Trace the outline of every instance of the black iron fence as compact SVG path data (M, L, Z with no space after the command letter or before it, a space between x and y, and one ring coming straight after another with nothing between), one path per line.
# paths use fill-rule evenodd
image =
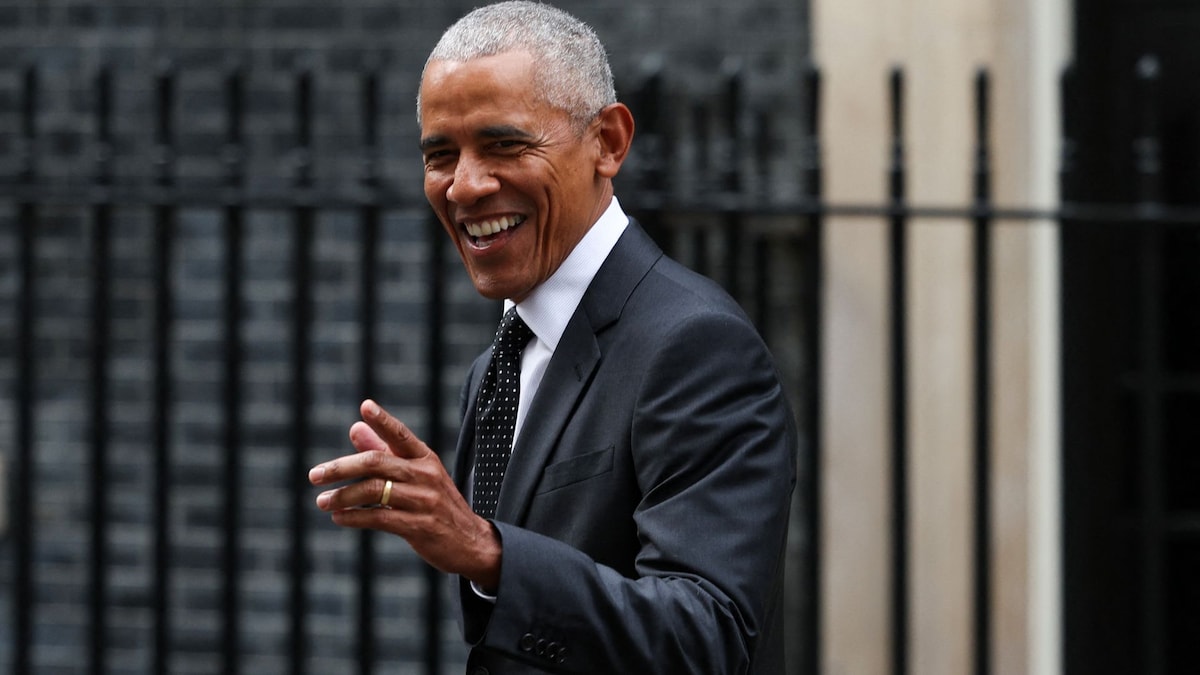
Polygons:
M315 316L317 227L322 214L336 211L353 222L355 259L346 266L358 272L352 283L357 364L343 379L357 384L359 397L378 396L378 342L381 232L386 218L427 223L410 244L427 248L420 285L425 315L407 319L408 329L422 331L424 351L411 357L424 364L423 417L431 438L443 429L446 303L441 236L420 205L381 186L376 158L366 153L357 185L338 191L316 187L312 176L313 80L308 74L295 79L295 148L290 157L291 185L250 189L243 126L244 77L231 73L225 83L228 124L220 157L227 172L220 183L185 184L176 178L181 159L173 147L176 75L164 72L155 83L153 172L131 180L114 176L113 75L104 69L94 79L94 168L86 178L45 179L38 173L38 70L28 69L22 77L17 169L3 185L4 199L15 206L8 217L15 253L10 263L19 276L14 302L12 396L15 437L11 447L11 631L3 637L14 673L79 664L96 673L114 670L114 653L134 641L148 646L141 664L146 672L239 672L246 669L246 578L254 545L246 543L248 496L255 494L246 479L252 428L247 417L245 388L254 359L246 338L249 261L245 250L255 216L270 213L288 224L277 244L292 250L276 273L289 288L285 314L288 378L275 398L287 421L279 427L287 453L286 518L273 524L287 532L286 598L277 615L286 625L273 668L290 674L325 670L314 665L313 626L312 493L303 480L317 447L313 373L322 318ZM88 251L76 291L86 299L88 322L83 358L89 369L81 396L86 402L86 484L74 486L88 496L77 512L87 519L86 546L77 551L87 571L84 598L49 600L87 608L74 642L83 653L68 661L52 654L72 651L39 614L46 556L38 539L53 537L54 524L37 513L39 487L56 478L39 476L39 408L52 396L38 389L44 342L38 335L42 288L56 283L42 274L40 248L50 241L63 246L63 220L85 221L64 243ZM114 568L129 564L115 539L114 494L130 481L112 472L117 429L114 365L119 357L114 344L114 243L129 222L149 218L149 246L144 249L151 293L134 310L149 313L148 349L136 356L150 373L149 408L141 441L149 450L150 473L137 487L145 490L148 581L135 600L148 606L144 635L123 643L112 606L132 601L114 598ZM199 212L207 214L209 238L219 247L221 307L216 345L219 386L209 390L219 419L213 426L221 456L200 479L220 485L214 501L220 540L203 545L181 541L171 531L180 509L175 487L190 481L176 451L181 381L180 358L172 348L183 339L177 270L186 218ZM355 604L352 658L364 673L377 663L379 635L375 601L379 578L375 536L363 532L352 555ZM173 578L188 556L215 556L218 581L203 605L219 616L206 638L191 637L173 604L191 603ZM437 573L426 567L409 573L426 586L416 613L421 635L401 658L424 663L427 672L441 672L443 623ZM378 78L369 75L363 82L364 145L373 149L378 135ZM329 443L319 452L328 455L341 445Z
M366 532L326 549L327 523L316 515L306 469L340 445L322 410L352 411L359 397L395 393L426 437L452 448L456 383L463 364L486 340L494 316L480 320L438 226L414 191L399 189L380 152L382 76L367 72L356 83L355 160L333 185L316 179L319 83L306 73L291 80L291 147L275 170L287 180L256 180L245 127L246 73L219 75L224 129L209 129L207 178L190 180L177 142L180 74L166 69L153 81L147 162L121 163L113 70L98 71L85 97L94 109L88 139L71 175L47 176L41 160L51 143L39 125L40 70L31 67L14 76L14 127L0 192L8 253L2 255L12 330L4 379L11 416L9 532L3 549L10 596L0 652L14 674L85 667L91 672L238 672L274 658L267 669L296 674L353 668L366 674L385 662L419 663L427 673L445 672L457 659L438 575ZM800 81L804 125L787 159L795 188L781 199L770 193L781 122L798 115L773 116L743 104L743 77L732 72L716 97L694 104L671 98L659 74L647 76L632 97L641 128L623 200L670 252L725 284L747 307L785 366L805 437L793 535L798 539L789 600L794 673L816 673L820 662L819 559L821 239L827 217L860 215L885 219L890 233L893 672L908 672L908 391L906 258L908 225L915 217L964 222L972 229L974 279L974 672L988 673L991 654L990 488L991 232L997 223L1045 221L1200 222L1200 214L1162 207L1155 198L1157 140L1150 131L1137 148L1145 199L1128 207L1065 204L1052 212L993 204L987 72L977 74L973 193L965 206L914 206L907 197L903 72L895 71L889 80L892 116L888 202L876 205L831 204L823 199L817 71ZM74 342L56 347L49 321L68 321L53 304L63 291L53 257L67 258L77 309ZM64 468L50 446L65 440L75 448L71 509L55 509L42 494ZM177 533L198 513L190 492L203 487L209 537L198 544ZM67 431L48 430L59 397L69 397L81 412ZM401 587L407 639L379 629ZM51 546L62 517L82 539L74 549ZM349 626L336 646L319 639L331 618ZM248 644L261 621L272 626L264 653ZM83 608L62 631L51 605ZM60 358L88 369L67 377L50 360ZM210 295L191 295L188 282L199 278L212 285ZM63 583L50 575L80 568L87 577ZM272 554L260 553L255 540L269 529ZM201 611L210 623L196 627L182 610ZM274 521L247 515L268 501ZM208 557L208 577L183 569ZM679 119L690 119L688 139L675 135ZM208 417L202 431L189 424L198 410ZM684 173L675 159L685 146L691 153ZM202 304L205 321L194 320L190 303ZM145 239L128 253L131 228ZM143 467L139 481L124 475L132 464ZM193 246L211 247L207 257L191 255ZM1069 172L1072 156L1068 137L1063 162ZM266 304L251 299L258 292L275 298ZM268 251L265 264L247 250ZM260 467L255 452L271 450Z

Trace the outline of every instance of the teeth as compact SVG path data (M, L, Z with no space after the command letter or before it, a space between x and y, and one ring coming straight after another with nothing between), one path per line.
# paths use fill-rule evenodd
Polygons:
M501 218L475 223L464 223L464 226L469 235L473 237L482 237L496 234L522 222L523 218L515 216L506 216Z

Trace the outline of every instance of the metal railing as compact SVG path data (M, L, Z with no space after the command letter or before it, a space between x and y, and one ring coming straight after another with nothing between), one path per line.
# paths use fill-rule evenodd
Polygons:
M290 266L282 280L290 290L288 386L278 403L286 412L289 491L287 598L284 621L286 672L299 675L312 669L312 491L304 480L315 438L312 366L315 358L318 220L327 212L349 213L353 231L356 365L351 379L362 397L380 390L379 357L383 221L397 213L423 225L412 244L424 248L419 284L424 314L410 325L421 332L421 351L408 357L422 367L423 435L437 439L454 438L444 383L456 378L448 331L456 305L443 235L420 201L393 190L380 164L380 73L365 73L360 81L361 176L331 187L313 180L316 82L309 73L296 74L292 89L295 134L290 186L249 187L243 121L246 75L234 70L224 79L223 181L194 183L181 178L175 118L179 72L164 70L154 82L153 174L136 180L113 174L113 74L101 69L94 81L93 169L85 179L48 180L38 173L39 70L30 67L20 76L16 169L0 183L0 202L12 205L15 279L11 393L14 433L11 455L11 604L8 658L13 673L33 673L38 651L50 648L34 632L39 604L39 521L34 498L44 477L35 470L40 421L38 306L43 215L50 209L72 209L86 219L89 318L86 428L87 504L85 662L92 673L108 672L111 660L113 539L112 410L114 240L120 210L141 209L152 218L153 329L146 363L153 384L148 439L153 457L148 534L151 549L147 671L170 672L175 641L172 591L178 556L172 541L176 432L172 422L180 383L172 349L179 336L177 287L172 282L182 216L197 209L217 214L221 278L219 426L220 541L212 548L219 561L219 637L213 645L221 672L239 672L244 655L244 556L245 464L249 433L244 385L251 360L245 335L248 261L242 246L257 212L271 211L289 219ZM742 75L732 73L712 109L699 105L691 111L720 123L698 125L690 141L672 137L672 117L681 107L665 93L661 74L648 75L633 97L640 125L633 192L621 198L659 240L686 263L720 280L746 306L775 350L793 352L791 379L804 434L796 528L806 542L793 564L799 580L791 623L798 634L792 665L796 673L817 674L820 662L820 449L821 239L828 218L871 215L889 223L892 506L892 663L896 674L908 673L908 437L907 288L907 231L913 218L942 218L971 226L974 306L973 464L974 671L985 675L991 659L990 440L991 230L1000 221L1200 222L1200 213L1154 203L1154 175L1145 177L1149 200L1129 206L1065 204L1053 211L996 206L992 197L988 74L981 70L975 82L976 123L973 190L967 205L944 208L911 204L906 193L907 161L903 130L904 77L898 69L889 77L892 114L888 202L876 205L831 204L823 199L819 114L820 75L813 69L800 84L805 108L802 147L794 161L798 196L777 200L747 193L746 171L768 174L771 148L766 115L741 104ZM354 556L353 658L360 673L372 672L381 659L378 631L378 539L362 532ZM421 648L403 657L440 673L446 660L439 574L422 568ZM676 189L667 158L682 141L697 147L698 191ZM796 272L797 287L788 297L801 327L775 324L771 281ZM753 155L752 169L722 159ZM1152 138L1138 152L1158 152ZM1153 156L1138 164L1153 172Z

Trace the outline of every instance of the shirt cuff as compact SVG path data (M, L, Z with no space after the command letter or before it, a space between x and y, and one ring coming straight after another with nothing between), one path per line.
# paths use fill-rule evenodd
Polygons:
M480 598L493 604L496 602L496 596L487 593L475 582L471 580L470 585L473 592Z

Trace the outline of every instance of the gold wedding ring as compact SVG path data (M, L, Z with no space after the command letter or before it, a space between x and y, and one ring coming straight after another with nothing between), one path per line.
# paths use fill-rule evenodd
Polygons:
M384 507L389 507L389 502L393 484L393 480L388 480L385 482L380 501L380 505Z

